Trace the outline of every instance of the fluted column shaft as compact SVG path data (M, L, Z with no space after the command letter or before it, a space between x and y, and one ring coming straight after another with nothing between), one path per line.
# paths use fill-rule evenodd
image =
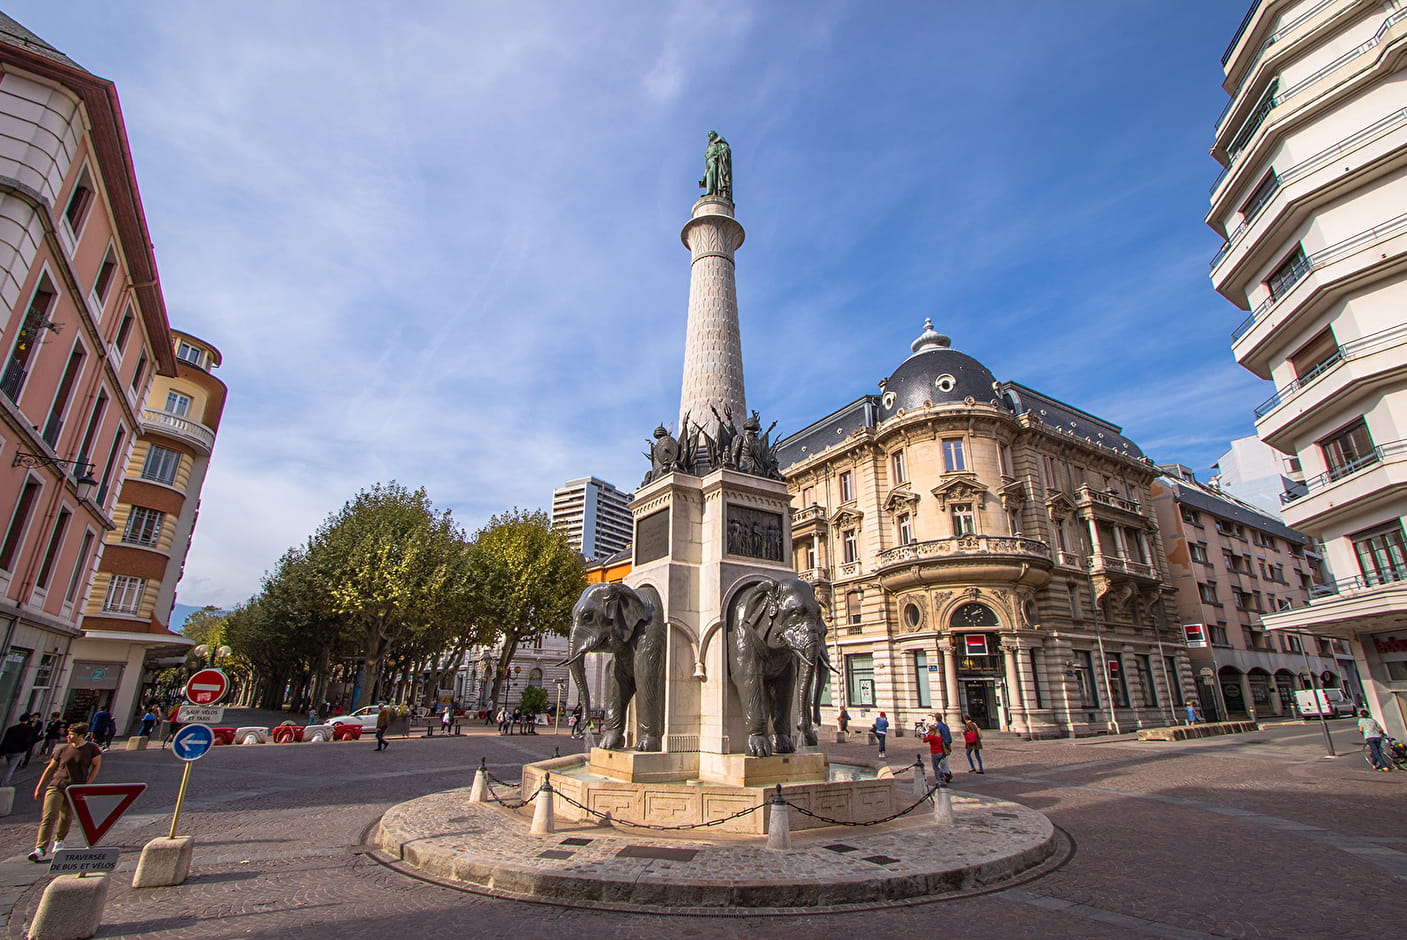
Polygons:
M726 407L731 409L738 428L746 417L742 354L735 279L734 252L744 241L744 228L732 218L733 206L729 199L707 195L696 202L691 220L682 228L681 239L692 255L689 304L679 420L682 434L684 419L707 426L713 419L711 407L723 414Z

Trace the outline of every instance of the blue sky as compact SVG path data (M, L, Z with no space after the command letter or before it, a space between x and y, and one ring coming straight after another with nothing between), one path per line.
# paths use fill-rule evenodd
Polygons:
M81 64L117 83L172 324L221 348L229 398L180 595L181 603L230 605L250 595L274 560L359 489L388 479L423 485L470 530L507 506L547 507L553 485L588 473L633 488L646 468L640 453L653 426L676 420L688 289L688 256L677 235L697 194L707 130L715 127L733 146L737 216L748 232L737 266L749 405L790 432L869 391L901 361L926 317L1001 378L1020 381L1119 424L1153 459L1205 469L1252 425L1251 410L1270 390L1232 361L1229 332L1244 316L1209 288L1207 263L1220 241L1201 221L1217 166L1206 153L1221 105L1219 57L1244 13L1244 0L1028 0L1024 3L268 2L224 3L8 0L2 8Z

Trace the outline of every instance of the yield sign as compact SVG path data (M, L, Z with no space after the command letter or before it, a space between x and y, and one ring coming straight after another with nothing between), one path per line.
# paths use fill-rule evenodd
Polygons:
M196 672L185 685L184 694L189 703L200 705L211 705L222 700L228 689L228 679L220 669L208 668Z
M125 784L96 784L70 785L65 792L90 847L95 846L99 841L148 786L144 783L129 783Z

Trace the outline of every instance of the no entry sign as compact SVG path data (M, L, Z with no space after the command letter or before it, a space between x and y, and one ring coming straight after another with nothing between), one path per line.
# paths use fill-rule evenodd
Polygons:
M212 705L222 700L228 690L228 679L220 669L208 668L199 671L190 678L185 687L184 694L189 702L196 705Z

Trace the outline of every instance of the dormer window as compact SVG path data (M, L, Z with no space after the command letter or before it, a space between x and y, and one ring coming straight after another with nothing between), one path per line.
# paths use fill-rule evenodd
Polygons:
M176 357L181 360L202 368L204 367L205 351L188 343L181 341L178 345L176 353Z

